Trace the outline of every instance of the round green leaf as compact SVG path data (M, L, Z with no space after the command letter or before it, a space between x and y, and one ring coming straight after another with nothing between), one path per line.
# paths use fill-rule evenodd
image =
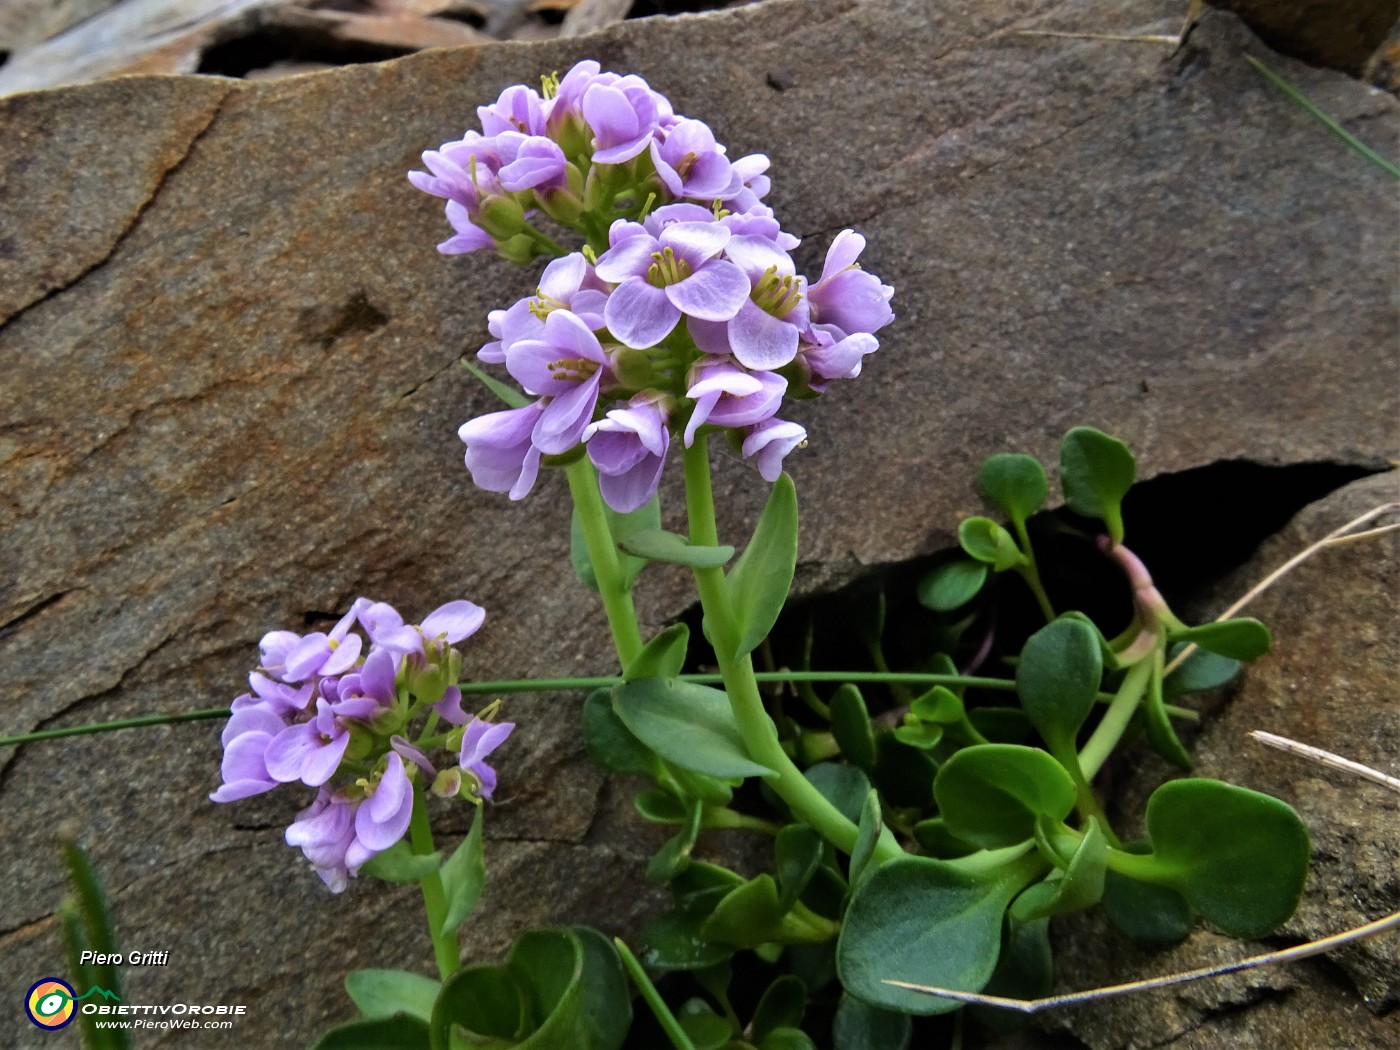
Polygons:
M1122 442L1093 428L1081 427L1069 431L1062 441L1060 460L1061 483L1066 504L1076 513L1104 521L1113 543L1120 543L1124 535L1120 503L1135 481L1136 463L1132 454Z
M1147 943L1166 944L1179 942L1187 937L1193 925L1194 915L1190 906L1182 896L1170 887L1138 881L1110 870L1106 873L1102 905L1106 916L1116 928L1130 938Z
M865 873L873 854L882 829L882 817L878 791L871 790L863 806L858 826L858 836L850 857L849 876L851 885L857 885Z
M1164 697L1168 702L1179 696L1216 688L1229 683L1236 677L1240 668L1239 661L1224 657L1202 648L1195 648L1186 658L1164 681ZM1174 659L1185 643L1172 648L1168 655Z
M907 1050L912 1036L912 1020L908 1015L879 1008L845 993L840 999L832 1029L834 1050Z
M454 1029L460 1041L466 1032L466 1045L473 1046L499 1046L502 1039L508 1047L525 1038L531 1030L530 1006L526 991L514 973L503 966L476 965L460 970L445 982L434 1006L430 1027L432 1050L451 1050Z
M781 936L785 911L782 906L775 882L771 875L763 874L730 891L719 903L700 929L701 936L708 941L750 948L777 940Z
M582 997L583 1027L589 1037L589 1050L618 1050L624 1042L632 1024L631 992L620 959L612 942L600 932L587 927L576 926L571 929L578 939L584 954Z
M431 1017L433 1005L441 987L440 982L418 974L401 970L379 969L364 969L348 973L345 982L347 993L365 1018L372 1019L388 1018L403 1013L427 1022Z
M1056 760L1043 750L1016 745L990 744L963 748L941 766L933 790L948 832L959 838L989 850L1009 846L1034 838L1037 817L1044 816L1060 822L1074 809L1077 794L1072 780Z
M508 969L517 974L526 993L531 1013L537 1023L529 1037L520 1044L520 1050L590 1050L588 1033L580 1022L582 1013L584 952L581 941L571 930L552 928L529 929L518 939L507 960Z
M734 947L705 940L700 933L701 926L713 910L715 901L703 897L699 897L648 922L642 938L645 949L639 954L648 969L665 971L692 970L722 962L733 953ZM700 865L692 864L686 874L694 871Z
M1184 779L1165 783L1149 799L1145 818L1152 846L1150 881L1166 883L1179 891L1198 912L1229 935L1244 938L1262 937L1283 924L1295 911L1308 873L1310 846L1308 830L1294 810L1281 800L1244 788L1209 779Z
M774 775L772 771L750 759L727 696L724 692L691 683L665 679L644 679L618 685L613 692L613 709L624 724L640 741L667 760L682 768L719 778L738 778Z
M1015 521L1024 522L1044 504L1048 494L1048 484L1045 470L1034 457L1021 454L998 454L987 459L980 470L978 480L982 494Z
M676 1013L676 1018L695 1050L721 1050L730 1040L734 1034L728 1021L717 1014L711 1006L696 997L685 1002Z
M764 992L756 1008L748 1029L753 1039L761 1044L774 1029L799 1027L809 1003L807 989L801 980L791 975L785 975L777 978Z
M1054 621L1039 630L1026 642L1016 669L1016 689L1026 715L1052 749L1072 750L1075 737L1093 707L1102 680L1102 654L1097 631L1082 620L1066 617Z
M962 699L945 686L939 685L934 687L911 703L910 712L921 721L947 725L960 723L966 715Z
M999 573L1025 563L1025 558L1010 533L999 524L986 517L971 517L961 522L958 532L960 544L965 552L977 561L987 563Z
M951 612L967 604L980 592L985 583L988 572L987 565L980 561L968 559L958 559L935 568L918 583L917 597L920 604L934 612Z
M844 921L837 952L838 973L846 991L874 1006L917 1015L942 1014L961 1008L958 1001L918 993L884 983L893 979L963 991L979 991L991 977L1000 954L1002 919L1008 902L1035 870L1036 858L1032 857L975 877L943 861L908 856L878 866L855 891Z
M624 679L628 681L644 678L672 678L681 674L687 653L689 638L689 629L684 623L673 625L652 638L624 671Z
M782 1027L771 1031L758 1043L758 1050L818 1050L811 1038L799 1029L788 1027Z

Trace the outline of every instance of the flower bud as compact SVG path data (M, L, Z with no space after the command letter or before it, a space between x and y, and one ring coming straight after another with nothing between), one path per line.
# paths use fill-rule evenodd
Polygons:
M639 390L649 385L655 377L655 370L647 352L623 346L611 357L611 368L624 388Z
M476 221L478 225L498 241L503 241L521 232L526 226L522 207L513 197L495 196L488 199L483 203Z
M498 253L508 261L521 265L528 265L538 253L533 239L526 234L520 233L498 243Z
M462 770L458 767L455 766L439 771L430 788L431 793L437 797L448 798L454 798L460 794L463 783Z
M415 668L409 675L409 685L412 692L420 701L431 704L436 703L442 699L448 686L448 670L437 663L430 663L420 668Z

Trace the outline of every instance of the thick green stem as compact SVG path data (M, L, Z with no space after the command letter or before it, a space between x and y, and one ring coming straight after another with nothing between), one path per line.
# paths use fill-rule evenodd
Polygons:
M643 648L631 592L622 570L593 467L586 458L580 458L566 468L571 493L578 515L593 569L620 661L624 669L629 666Z
M460 965L460 955L455 933L443 931L447 916L447 903L440 873L436 869L419 881L440 977L445 980L457 971ZM410 820L410 839L413 852L420 855L430 855L435 851L424 792L415 789Z
M1101 721L1077 757L1086 782L1094 778L1122 736L1145 693L1153 670L1152 659L1142 659L1130 667L1115 698L1110 704Z
M766 783L786 802L796 817L816 829L824 838L847 854L853 852L859 832L857 826L845 817L812 785L782 749L775 728L764 707L749 654L737 655L737 631L728 586L721 568L693 569L703 611L720 666L722 679L742 735L754 761L776 772ZM685 453L685 480L691 543L698 546L714 546L718 544L706 437L701 434ZM885 828L876 846L874 857L880 863L905 855L892 834Z

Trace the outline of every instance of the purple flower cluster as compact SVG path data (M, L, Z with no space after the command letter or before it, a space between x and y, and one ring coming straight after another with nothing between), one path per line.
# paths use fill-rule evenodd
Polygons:
M286 842L299 847L333 892L340 892L362 865L403 838L411 816L416 781L425 789L455 795L463 786L462 772L469 774L468 797L490 799L497 777L484 758L510 735L513 723L492 724L464 713L456 676L461 657L451 646L477 632L486 613L469 601L453 601L432 612L418 625L408 625L392 606L360 597L330 632L300 635L287 631L272 631L260 641L261 666L249 676L251 691L235 699L223 734L222 785L209 798L223 803L266 792L284 783L299 782L319 789L316 799L287 830ZM420 746L426 739L411 742L406 735L418 714L429 711L458 729L440 735L457 753L456 766L438 773Z
M456 253L496 243L510 259L550 241L529 224L538 211L586 236L583 251L559 256L544 271L535 294L489 316L491 340L478 354L484 362L503 365L533 403L473 419L460 428L468 467L477 486L521 499L531 490L547 457L575 454L582 445L597 471L603 498L618 512L634 511L655 495L673 437L691 446L703 428L724 430L768 482L777 480L785 456L807 438L804 427L779 417L785 397L806 398L822 393L833 380L854 378L879 343L874 334L892 320L891 288L858 265L865 239L849 229L836 236L815 282L798 273L791 254L800 241L784 230L762 199L769 190L768 159L758 154L731 161L706 124L675 114L669 102L637 77L600 72L596 62L582 62L539 94L521 85L507 89L495 105L479 109L483 130L423 155L431 174L410 173L415 186L448 199L448 216L459 233L439 248Z

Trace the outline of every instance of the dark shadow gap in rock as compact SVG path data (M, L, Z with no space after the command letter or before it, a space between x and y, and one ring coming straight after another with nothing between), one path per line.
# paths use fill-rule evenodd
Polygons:
M278 64L314 64L349 65L381 61L401 57L414 51L412 47L372 43L341 38L324 29L312 26L296 27L261 25L242 35L218 43L205 51L195 72L199 74L240 78Z
M1124 502L1125 544L1143 559L1170 606L1188 617L1220 579L1247 562L1264 540L1278 532L1301 508L1358 479L1384 471L1379 464L1319 462L1275 466L1234 459L1157 477L1136 485ZM872 568L836 592L816 595L795 603L781 616L766 646L755 652L755 666L796 666L811 624L815 669L869 669L872 663L855 624L875 613L882 590L885 604L884 653L892 670L912 670L950 638L950 616L931 613L918 602L917 586L933 568L962 557L960 550L946 550L904 562ZM1109 637L1126 627L1131 617L1130 593L1120 573L1099 553L1092 540L1103 526L1061 508L1036 515L1029 524L1044 584L1057 610L1083 610ZM1027 589L1014 573L997 576L972 610L957 614L976 617L954 650L960 669L968 672L984 642L992 654L1013 653L1044 622ZM698 605L679 617L691 627L690 670L713 668L714 656L702 635ZM1001 674L991 659L980 663L982 673ZM1199 616L1215 615L1219 610L1200 610Z

